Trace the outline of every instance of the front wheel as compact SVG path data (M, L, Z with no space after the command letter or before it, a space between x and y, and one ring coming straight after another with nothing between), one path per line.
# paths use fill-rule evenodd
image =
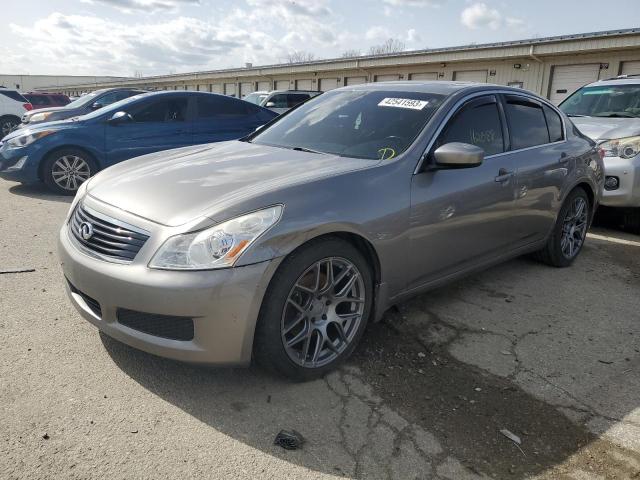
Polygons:
M636 234L640 234L640 208L629 208L624 211L624 215L623 222L625 228L629 231Z
M7 135L17 127L20 123L20 119L16 117L8 116L0 118L0 140Z
M43 179L45 183L53 192L64 195L74 195L82 183L83 183L96 173L97 169L96 165L92 158L85 152L79 149L71 148L67 148L53 152L46 157L43 167Z
M583 188L579 187L571 192L566 199L559 213L554 227L545 247L536 254L537 258L548 265L559 267L567 267L571 265L582 249L585 240L591 217L591 207L589 198Z
M272 279L265 297L256 329L254 345L254 357L259 364L295 380L312 380L335 368L351 354L363 334L371 311L373 291L371 271L363 255L349 243L337 238L329 238L313 242L302 247L285 260Z

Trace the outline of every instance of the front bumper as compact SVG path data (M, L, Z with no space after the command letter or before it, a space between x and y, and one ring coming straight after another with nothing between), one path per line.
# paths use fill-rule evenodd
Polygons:
M274 260L247 266L209 271L167 271L150 269L146 266L155 249L165 239L153 235L163 228L118 210L118 218L151 231L152 235L131 264L120 264L104 261L81 252L70 237L67 223L62 227L59 237L59 254L63 272L67 280L67 292L74 306L84 318L108 335L126 344L155 355L188 362L216 365L246 365L250 362L255 326L262 300L269 281L279 262ZM119 323L117 316L118 308L153 314L193 318L193 340L173 340L142 332ZM85 295L100 303L100 311L96 312L86 300ZM101 213L113 216L115 208L104 205ZM77 291L71 291L70 283ZM94 203L91 208L98 209Z
M39 181L38 167L42 157L42 153L38 147L34 148L31 146L23 148L8 148L5 142L0 145L0 178L25 183L31 183ZM26 157L22 166L18 168L15 166L22 157Z
M613 190L604 190L601 202L602 205L613 207L640 207L640 155L629 159L624 159L616 157L607 157L604 159L605 171L605 175L617 177L619 181L619 185L617 189Z

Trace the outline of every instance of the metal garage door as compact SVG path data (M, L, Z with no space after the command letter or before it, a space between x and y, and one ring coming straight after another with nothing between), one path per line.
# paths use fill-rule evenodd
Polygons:
M437 80L438 78L438 73L436 72L430 72L426 73L414 73L410 74L410 80Z
M223 89L221 84L211 84L211 92L218 93L222 93Z
M240 84L240 91L241 95L240 98L243 98L250 93L254 91L254 86L253 82L244 82Z
M458 71L454 72L453 78L455 81L472 82L487 83L487 70L472 70L470 71Z
M209 92L209 85L207 84L199 84L198 86L198 90L204 92Z
M600 64L568 65L554 66L552 73L551 85L548 97L553 104L558 104L576 90L586 84L595 81L599 78Z
M275 81L275 90L288 90L290 85L289 80L279 80Z
M332 78L322 78L324 79L319 79L319 90L322 91L328 91L333 89L338 88L341 86L339 80L340 79Z
M349 77L347 78L346 79L346 86L355 85L366 83L367 79L366 77Z
M269 81L259 81L257 85L259 85L258 86L257 90L262 91L267 91L271 90L271 82Z
M373 78L375 82L380 82L395 81L399 80L399 75L397 74L389 74L385 75L377 75Z
M302 80L296 80L295 84L296 88L296 90L313 90L313 84L311 79L306 79Z
M640 75L640 61L627 61L622 63L621 70L621 74L626 75Z
M236 92L236 84L234 83L225 83L224 86L224 94L227 95L231 95L235 96Z

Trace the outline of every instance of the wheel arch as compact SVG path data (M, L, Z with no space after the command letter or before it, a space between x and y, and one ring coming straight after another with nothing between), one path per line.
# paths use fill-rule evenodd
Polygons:
M44 179L44 166L48 157L56 152L66 149L75 149L80 150L87 154L90 158L96 165L96 173L101 170L101 164L96 154L89 149L83 146L72 144L66 144L64 145L57 145L49 150L44 154L42 155L42 159L38 166L38 176L41 181L45 180Z

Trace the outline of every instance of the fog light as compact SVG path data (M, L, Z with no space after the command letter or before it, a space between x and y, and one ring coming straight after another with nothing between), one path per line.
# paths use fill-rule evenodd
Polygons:
M21 169L24 165L28 157L26 156L24 156L20 158L13 166L9 167L9 170L17 170Z
M607 176L605 180L605 189L609 191L618 189L619 185L619 181L618 177L612 176Z

